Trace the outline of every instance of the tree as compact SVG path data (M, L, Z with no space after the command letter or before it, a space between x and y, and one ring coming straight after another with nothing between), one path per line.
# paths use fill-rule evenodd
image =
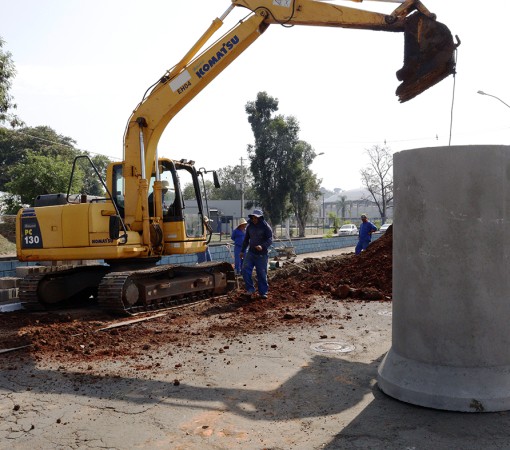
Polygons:
M59 157L68 161L72 164L73 159L82 153L74 147L75 141L70 138L58 134L51 128L46 126L20 128L16 130L0 129L0 191L6 190L5 184L11 181L9 169L13 166L24 161L28 152L32 152L36 154L53 158Z
M314 173L310 170L310 166L316 155L311 145L304 141L299 141L295 148L298 155L298 159L294 167L294 175L293 173L294 182L291 187L290 196L290 201L295 215L300 237L305 237L306 224L311 217L317 204L317 200L321 194L320 189L320 181Z
M204 179L203 185L201 178L199 182L202 198L206 198L209 200L213 199L214 193L216 189L213 182L209 180ZM186 183L183 188L183 200L194 200L196 199L194 187L192 183Z
M243 186L245 199L254 199L256 195L253 188L253 177L249 168L245 167L241 168L241 164L234 166L228 166L218 170L218 176L221 184L220 188L215 190L213 199L232 200L241 200L241 183Z
M308 194L311 184L305 183L303 177L309 169L309 163L304 162L305 154L305 149L309 149L308 157L314 158L315 154L307 144L299 140L299 124L293 116L286 117L279 115L273 117L273 113L278 110L278 100L270 96L265 92L259 92L255 101L246 103L245 109L255 138L255 144L247 146L250 160L250 168L254 178L254 188L258 203L262 206L266 219L275 225L279 223L296 209L291 200L291 192L296 195L299 189ZM305 210L299 209L298 214L303 214Z
M102 184L101 183L89 161L85 159L80 159L79 166L83 173L83 184L79 193L85 193L94 196L103 196L106 194ZM103 180L106 180L106 173L108 164L112 161L107 156L101 155L96 155L90 158ZM87 151L85 154L90 157Z
M19 195L9 194L4 194L0 200L0 214L5 215L16 215L19 210L24 206L21 200Z
M39 126L31 128L27 127L14 130L0 129L0 191L7 191L21 196L21 203L29 203L33 201L34 195L63 192L67 192L69 181L69 175L65 183L60 180L53 180L48 176L51 172L48 166L55 162L54 172L60 176L64 173L63 168L67 166L66 172L70 175L74 158L84 154L89 156L88 152L82 152L74 147L75 142L72 138L60 135L48 126ZM98 196L105 196L104 189L89 161L83 158L77 164L79 172L73 181L73 193L80 193ZM107 166L110 162L109 158L103 155L94 155L91 159L104 181ZM24 171L37 182L30 185L19 183L17 179L21 172L25 183L27 180ZM34 155L42 158L35 163ZM39 191L33 190L36 186ZM21 191L27 190L26 194Z
M245 108L255 139L255 145L248 145L248 151L251 171L254 177L254 187L258 201L264 211L264 215L267 220L275 225L289 214L288 194L289 190L285 182L287 175L284 171L286 164L285 157L289 152L289 144L294 138L297 142L297 135L292 136L292 132L297 132L296 128L291 130L283 116L272 117L272 113L278 110L278 100L270 96L265 92L258 92L256 101L247 103Z
M9 173L11 181L6 184L8 191L13 194L20 196L21 203L32 205L34 204L34 199L39 195L55 193L67 193L72 167L67 160L61 157L54 158L49 156L39 155L32 152L27 152L25 160L21 163L18 163L9 169ZM75 171L71 188L71 192L80 192L83 180L83 173L79 167Z
M13 99L9 92L12 85L12 80L16 74L15 66L13 62L11 53L3 50L4 42L0 37L0 124L6 122L10 124L13 128L22 124L22 121L10 111L16 109L17 105L13 103Z
M336 203L336 207L337 213L340 212L340 217L345 220L347 203L347 198L345 195L341 195L337 201Z
M376 145L366 150L370 160L369 166L361 170L362 182L364 187L369 191L371 199L376 205L379 211L382 223L384 224L386 220L386 212L393 199L393 156L388 148Z

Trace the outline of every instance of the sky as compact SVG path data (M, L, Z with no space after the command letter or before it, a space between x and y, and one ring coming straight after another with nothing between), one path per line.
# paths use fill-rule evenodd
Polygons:
M394 73L403 66L404 33L303 26L289 28L273 25L175 117L166 129L159 144L160 157L191 159L208 170L247 163L247 145L254 143L244 106L262 90L279 100L279 114L296 117L300 125L300 138L310 143L318 155L311 167L326 189L354 189L361 186L360 170L368 165L367 149L375 145L386 145L393 153L416 148L455 145L510 145L510 105L510 66L507 61L506 44L510 2L506 0L479 1L471 0L422 0L423 4L460 39L456 77L449 77L409 102L400 104L394 93L399 83ZM123 156L123 134L129 117L147 89L183 57L216 17L221 16L231 4L230 0L71 0L0 0L1 21L0 36L5 42L4 49L11 53L17 72L11 91L17 106L17 114L29 127L48 125L60 134L74 138L78 148L120 160ZM361 4L348 1L333 1L344 6L389 13L399 5L394 3L366 1ZM246 15L247 9L237 7L226 19L218 37ZM478 95L479 89L496 97Z

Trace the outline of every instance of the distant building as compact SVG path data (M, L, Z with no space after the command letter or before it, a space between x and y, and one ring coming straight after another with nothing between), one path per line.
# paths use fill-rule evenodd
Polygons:
M361 214L365 214L371 219L375 220L380 219L380 215L379 210L373 201L369 200L371 196L369 192L366 188L359 188L348 190L335 190L336 193L328 197L323 198L322 210L318 216L324 216L327 220L329 213L333 213L339 218L357 223ZM387 208L387 218L393 218L393 207Z

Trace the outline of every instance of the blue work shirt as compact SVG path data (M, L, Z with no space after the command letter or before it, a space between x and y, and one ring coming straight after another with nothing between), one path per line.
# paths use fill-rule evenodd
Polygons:
M260 217L256 225L250 220L246 229L246 232L241 252L244 253L248 247L251 253L257 255L267 254L272 242L273 235L272 230L268 223L261 217ZM262 251L259 251L254 248L259 245L262 246Z
M367 220L366 222L362 222L359 229L359 239L362 241L371 241L371 232L377 231L377 227L369 221Z
M237 246L241 247L243 244L245 236L245 231L241 229L239 227L235 229L234 230L231 235L231 238L234 242L235 246Z

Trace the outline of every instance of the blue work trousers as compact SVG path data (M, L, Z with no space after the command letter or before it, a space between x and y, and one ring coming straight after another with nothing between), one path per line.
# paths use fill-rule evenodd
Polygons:
M267 295L268 291L267 269L268 267L268 254L264 254L256 255L249 251L244 256L242 268L242 275L245 283L246 291L251 294L255 292L255 287L253 283L252 274L254 267L255 269L259 295Z
M355 248L355 254L358 255L364 250L366 250L369 245L370 245L371 241L372 240L359 240L358 243Z
M235 245L234 249L235 267L235 273L237 274L241 274L242 270L242 265L243 261L240 256L242 246Z
M200 263L212 261L212 259L209 248L208 248L203 252L197 253L197 262Z

